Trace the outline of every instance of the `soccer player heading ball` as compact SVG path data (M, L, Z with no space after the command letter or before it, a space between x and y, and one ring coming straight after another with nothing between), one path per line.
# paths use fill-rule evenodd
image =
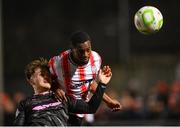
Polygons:
M57 79L59 86L57 87L61 88L57 90L62 99L66 97L63 97L64 94L62 90L62 87L66 90L67 94L72 97L78 99L83 99L87 101L89 92L94 92L97 86L97 76L101 66L101 58L97 52L93 51L92 52L91 42L92 44L91 39L89 35L85 32L80 31L73 33L70 39L71 45L70 49L60 53L60 55L52 57L49 62L50 68L50 70L52 74ZM104 102L106 103L108 107L112 109L113 111L117 111L121 109L121 104L116 100L111 98L106 94L104 94L103 97ZM71 125L81 125L82 121L82 118L85 116L82 114L71 114L70 117L69 121ZM106 68L110 69L108 66Z

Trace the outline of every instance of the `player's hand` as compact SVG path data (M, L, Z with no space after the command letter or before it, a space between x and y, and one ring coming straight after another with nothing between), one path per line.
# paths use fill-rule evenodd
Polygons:
M100 69L98 77L100 82L104 84L108 84L112 76L112 74L111 70L109 66L104 66L103 69Z
M107 65L108 66L103 66L102 70L107 77L108 77L112 76L112 72L110 67Z
M65 92L61 89L57 89L56 92L57 98L61 101L65 100L67 103L67 97L66 99Z
M122 106L119 101L118 101L114 99L112 99L110 103L107 103L107 106L112 109L110 110L114 112L121 110L122 110Z

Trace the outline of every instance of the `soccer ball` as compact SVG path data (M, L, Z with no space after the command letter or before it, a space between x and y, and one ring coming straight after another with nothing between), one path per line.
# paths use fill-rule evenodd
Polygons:
M160 11L156 8L152 6L145 6L141 8L136 12L136 13L134 17L134 23L138 31L144 34L150 34L155 33L160 30L163 24L163 17Z

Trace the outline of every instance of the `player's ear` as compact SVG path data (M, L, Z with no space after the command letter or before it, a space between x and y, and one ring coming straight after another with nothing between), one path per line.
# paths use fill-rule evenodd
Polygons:
M34 82L32 78L28 79L27 78L27 82L32 86L34 85Z

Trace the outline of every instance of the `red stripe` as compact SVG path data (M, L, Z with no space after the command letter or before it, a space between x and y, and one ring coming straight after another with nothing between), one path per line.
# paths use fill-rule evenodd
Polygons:
M81 91L85 92L86 90L87 92L87 89L85 85L82 85L81 87Z
M83 67L78 67L79 75L81 81L85 80L85 71Z
M93 57L92 52L90 58L92 73L93 75L93 79L97 78L96 77L95 67L95 63L94 56Z
M69 87L70 87L70 66L68 60L68 53L67 52L63 52L61 55L62 60L62 64L61 62L63 71L64 78L64 82L66 86L67 90L68 95L69 94L72 94Z
M49 66L51 67L53 72L53 76L57 76L55 71L54 64L54 58L51 58L49 62Z
M84 81L85 79L85 71L83 67L78 67L79 74L80 80L80 81ZM81 89L82 94L83 92L87 91L87 89L85 85L86 84L82 84Z

